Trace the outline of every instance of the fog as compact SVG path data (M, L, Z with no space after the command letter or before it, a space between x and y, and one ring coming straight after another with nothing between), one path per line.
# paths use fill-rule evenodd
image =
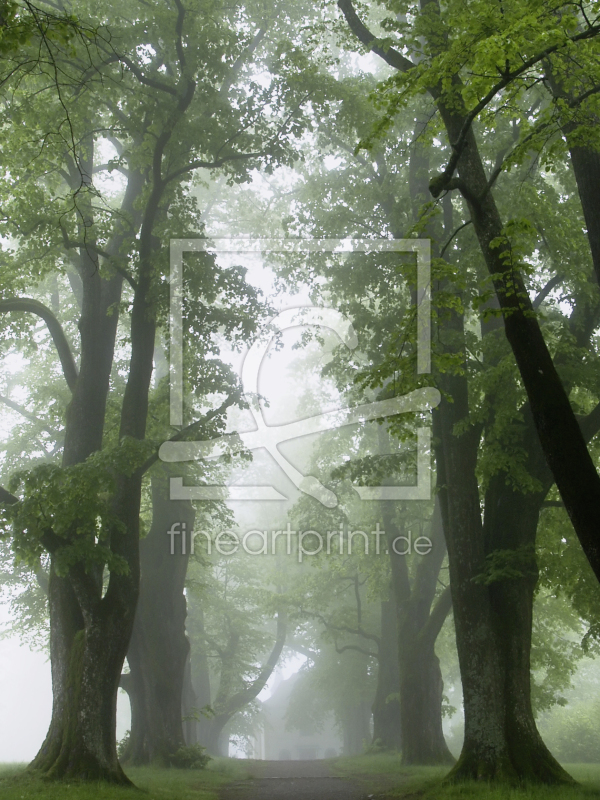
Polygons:
M362 800L364 796L454 800L456 792L499 800L543 800L550 786L561 800L582 800L600 787L600 1L356 0L123 0L17 0L0 7L0 793L9 800L29 797L124 800L133 786L155 799Z

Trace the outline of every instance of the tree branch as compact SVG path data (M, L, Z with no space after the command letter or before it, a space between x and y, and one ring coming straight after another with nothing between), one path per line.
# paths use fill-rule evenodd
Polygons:
M248 46L238 57L232 65L229 75L223 82L218 93L222 96L226 95L247 59L253 54L266 35L268 29L268 25L262 25Z
M266 684L279 660L282 651L284 646L287 633L287 617L284 610L279 610L277 617L277 628L276 639L272 650L268 658L256 679L249 684L246 688L232 697L226 704L226 711L222 712L224 714L232 714L258 696Z
M78 378L78 371L67 339L61 325L53 313L42 303L31 298L15 298L11 299L0 300L0 312L23 312L35 314L43 319L51 335L57 350L64 376L71 392L73 392Z
M217 408L210 411L200 419L194 422L182 429L166 441L172 442L183 441L196 434L201 427L224 412L229 407L239 400L240 396L240 392L236 392L231 395ZM158 459L158 450L146 460L139 469L140 474L144 474Z
M440 258L442 258L446 250L458 233L463 229L469 225L472 224L472 220L469 219L455 230L444 245L440 252Z
M243 153L235 154L213 161L195 160L190 162L185 166L167 175L163 180L163 186L187 173L199 168L216 169L232 161L244 160L252 158L258 158L264 156L265 152L254 152L250 153Z
M381 645L381 638L375 634L372 634L365 631L361 627L353 628L343 625L334 625L330 623L320 614L308 612L304 612L304 613L321 621L324 626L328 629L345 633L352 635L356 635L375 642L379 648Z
M567 37L568 41L564 41L551 45L525 61L515 70L507 70L502 77L474 107L471 111L466 113L463 124L456 141L450 142L453 152L444 171L436 176L430 184L430 189L433 196L437 197L451 179L457 166L473 122L495 97L512 82L553 53L572 43L583 40L593 38L600 33L600 26L596 25L572 37Z
M342 653L348 650L356 651L373 658L379 660L379 653L370 651L364 649L357 645L345 645L339 648L336 642L335 647L337 653Z
M5 505L13 505L19 502L19 498L15 496L2 487L0 485L0 504Z
M43 430L56 437L58 433L44 423L34 414L30 412L23 406L0 394L0 401L10 408L31 421L38 423Z
M564 280L564 276L558 274L552 277L534 299L532 302L533 309L537 310L541 304L555 287Z
M286 648L292 651L305 656L310 659L314 662L317 657L317 653L309 648L297 643L287 643Z
M427 621L419 633L419 639L434 644L447 617L452 607L452 599L450 587L447 587L439 597Z
M587 444L600 429L600 401L590 413L583 417L578 417L579 426Z
M83 249L89 252L91 250L95 255L100 256L109 262L116 272L124 278L135 291L138 285L135 279L122 267L116 262L116 258L92 242L80 242L74 241L69 238L68 233L65 228L61 225L62 236L65 249Z
M140 83L147 86L169 94L175 97L179 96L176 88L167 83L149 78L126 56L122 55L117 55L111 60L122 62L130 70Z
M393 48L384 46L378 38L365 26L356 13L351 0L338 0L338 6L344 15L351 30L354 34L365 47L380 57L392 67L402 72L406 72L414 68L415 64Z

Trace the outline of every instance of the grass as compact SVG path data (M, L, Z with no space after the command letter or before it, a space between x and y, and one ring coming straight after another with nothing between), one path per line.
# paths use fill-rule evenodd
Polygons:
M60 782L48 782L25 771L25 764L0 764L0 797L4 800L86 800L135 800L138 796L142 800L217 800L219 789L228 783L245 778L247 774L243 762L232 759L213 759L205 770L186 770L143 768L128 768L127 773L138 789L115 787L104 784L83 784Z
M333 772L363 785L366 793L392 800L589 800L600 797L600 764L565 765L566 769L581 785L573 787L546 787L526 786L521 788L499 787L474 782L453 786L439 785L447 771L444 767L403 767L398 756L387 754L372 754L350 758L339 758L330 762ZM217 800L220 789L228 783L248 778L249 763L233 759L214 759L205 770L170 770L151 768L131 768L126 771L138 789L113 787L102 784L87 784L48 782L27 773L23 764L0 764L0 799L6 800L117 800Z
M440 785L440 781L448 773L448 768L432 767L403 767L398 756L389 754L374 754L350 758L340 758L334 762L333 767L336 773L362 783L366 792L394 800L492 800L589 800L600 797L600 764L565 764L565 768L580 785L571 787L526 786L515 788L473 782L457 785Z

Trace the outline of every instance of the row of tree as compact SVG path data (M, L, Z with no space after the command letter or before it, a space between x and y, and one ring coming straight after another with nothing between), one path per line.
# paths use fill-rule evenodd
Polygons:
M226 726L262 690L293 631L316 619L338 649L363 649L379 665L374 714L377 739L401 748L406 763L451 762L442 731L443 685L434 645L452 606L464 701L465 741L453 777L570 781L537 731L532 703L531 664L534 597L540 574L552 592L560 583L596 635L600 538L595 510L600 492L594 440L599 424L597 339L600 265L597 4L451 2L332 4L174 2L77 7L77 21L66 5L12 7L2 27L4 158L0 280L4 351L28 360L26 391L1 401L27 421L12 437L4 463L9 488L0 490L6 532L19 559L38 575L48 597L54 704L50 730L32 766L51 776L127 781L116 755L116 701L119 684L128 691L132 707L131 760L163 759L183 742L182 714L211 705L202 739L216 752ZM170 427L167 376L169 240L207 236L209 232L349 238L427 238L432 245L432 375L417 370L416 271L412 258L396 254L281 256L271 265L289 292L308 285L312 301L336 308L352 320L360 343L353 353L340 346L324 368L338 396L350 405L389 398L435 383L443 398L432 414L437 501L428 511L432 551L416 563L396 554L363 564L335 558L335 585L355 587L354 608L323 613L316 586L299 596L274 571L262 611L276 628L271 637L228 612L216 640L197 613L199 664L190 666L184 589L190 553L170 559L165 532L176 522L219 530L229 517L223 504L172 502L157 449L164 440L206 439L224 430L226 411L246 403L224 351L251 341L271 311L240 267L226 267L210 252L185 257L184 425ZM372 523L350 485L391 483L411 473L405 445L428 415L416 413L334 435L303 467L337 489L339 504L327 513L304 497L292 512L305 529L316 519L349 529ZM413 524L410 508L382 501L378 513L390 542ZM377 586L379 627L365 628L360 586ZM227 462L190 467L185 480L219 483ZM219 656L219 690L210 692L209 651ZM222 575L219 586L239 587L245 578ZM447 552L450 584L439 586ZM563 525L565 510L582 549ZM537 563L538 529L547 539Z

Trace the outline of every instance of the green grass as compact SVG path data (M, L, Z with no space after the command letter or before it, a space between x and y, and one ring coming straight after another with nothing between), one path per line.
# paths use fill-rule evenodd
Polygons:
M333 772L363 785L367 794L373 793L394 800L510 800L600 800L600 764L565 765L566 770L581 784L575 787L526 787L517 789L472 782L456 786L441 786L440 782L447 772L447 768L431 767L403 767L398 756L386 754L373 754L349 758L339 758L330 762ZM131 768L126 771L138 789L113 787L102 784L83 784L45 781L26 772L24 764L0 764L0 800L114 800L217 800L219 791L225 784L247 778L251 763L232 759L214 759L204 771L148 768Z
M390 799L425 800L589 800L600 797L600 764L568 764L564 767L581 785L573 787L526 786L519 788L496 786L474 782L457 785L440 785L441 780L448 773L448 768L430 767L402 767L399 756L387 754L374 754L349 758L339 758L332 764L335 773L362 783L368 793L376 793Z
M143 768L128 768L127 773L138 789L115 787L104 784L82 784L62 782L48 782L27 773L23 764L0 764L0 797L4 800L94 800L133 800L138 797L142 800L216 800L220 788L230 782L243 779L247 774L243 762L232 759L213 759L205 770L186 770Z

